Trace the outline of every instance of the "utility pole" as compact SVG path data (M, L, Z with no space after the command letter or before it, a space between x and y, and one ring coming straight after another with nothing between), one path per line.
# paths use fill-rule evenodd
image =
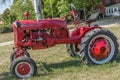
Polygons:
M52 18L54 17L53 10L52 4L52 0L50 0L50 6L51 10Z
M43 0L32 0L32 4L33 4L36 16L37 20L40 20L44 18L42 8L43 10Z

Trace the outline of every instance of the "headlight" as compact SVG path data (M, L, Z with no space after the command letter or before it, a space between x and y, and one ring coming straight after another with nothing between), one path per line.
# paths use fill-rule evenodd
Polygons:
M21 23L19 22L14 22L14 25L18 28L22 27L21 26Z

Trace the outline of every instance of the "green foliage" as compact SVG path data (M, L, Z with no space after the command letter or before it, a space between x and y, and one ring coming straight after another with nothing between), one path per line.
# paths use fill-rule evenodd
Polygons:
M5 23L3 24L11 24L12 22L12 20L13 22L16 18L15 14L11 13L11 11L7 8L1 16L1 20Z
M80 9L84 9L86 13L86 18L92 14L96 9L96 7L100 4L101 0L74 0L73 3L76 7L79 12Z
M60 17L65 15L65 14L69 12L69 3L65 0L60 0L62 1L58 1L57 5L59 16L60 14Z
M80 8L84 8L88 14L89 15L94 11L92 10L96 9L96 6L102 1L100 0L58 0L60 1L56 0L52 0L53 11L54 13L54 17L60 17L64 15L70 11L69 6L70 8L69 4L72 3L76 6L78 12L79 9L80 11ZM51 13L50 4L50 0L44 0L44 6L45 4L44 9L44 15L47 17L51 17L52 14Z
M12 28L11 25L0 25L0 33L3 33L12 32Z
M81 8L94 7L95 8L99 3L100 5L101 0L74 0L74 4L78 7L77 8L81 9L79 8L83 7Z
M1 16L1 20L2 20L4 24L2 25L0 25L0 33L11 32L12 30L11 23L16 20L16 15L13 13L8 9L7 8Z
M57 0L51 0L52 1L52 10L50 5L50 0L45 0L44 1L44 7L43 12L44 10L44 15L47 19L47 17L52 17L52 11L53 9L53 17L58 17L59 16L57 6L56 8L57 2Z
M80 10L80 8L83 8L87 10L88 6L90 8L92 8L88 10L92 11L90 10L93 8L91 7L96 8L95 6L99 4L101 0L51 0L52 2L52 6L53 14L54 14L53 16L56 17L60 17L69 12L69 3L73 3L77 8L77 10ZM23 19L25 18L24 13L26 11L28 11L30 14L29 19L35 19L35 15L33 7L31 3L31 0L13 0L13 4L10 9L10 16L11 16L15 17L13 19L9 19L11 20L10 23L16 19L18 20ZM47 17L52 17L52 11L51 10L50 4L50 0L44 0L44 10L43 8L44 15L47 19ZM87 12L90 14L92 12Z
M28 11L30 14L29 19L35 19L35 15L34 10L32 5L31 0L14 0L13 3L13 5L9 8L11 9L6 9L1 16L0 15L2 22L3 20L4 26L0 26L1 30L1 32L7 32L11 31L11 26L7 26L10 25L11 25L13 21L18 20L20 20L25 19L24 12Z
M13 3L13 5L11 7L11 12L15 13L17 17L17 20L24 19L25 19L24 12L26 12L26 11L30 13L29 18L30 19L35 19L35 15L34 10L32 5L31 0L14 0Z

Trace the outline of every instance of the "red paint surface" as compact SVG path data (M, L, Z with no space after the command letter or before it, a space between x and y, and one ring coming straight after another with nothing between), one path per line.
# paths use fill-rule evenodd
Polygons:
M24 63L23 63L19 65L18 64L17 70L20 75L25 75L29 74L30 70L30 66L28 64Z
M99 60L102 59L106 58L109 54L110 50L110 45L105 41L107 40L101 39L97 39L92 43L91 48L91 52L93 53L91 53L94 58Z

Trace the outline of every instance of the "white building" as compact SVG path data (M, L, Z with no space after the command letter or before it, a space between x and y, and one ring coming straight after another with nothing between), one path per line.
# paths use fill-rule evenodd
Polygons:
M108 16L120 16L120 3L116 3L118 4L114 4L110 6L105 7L105 15Z

